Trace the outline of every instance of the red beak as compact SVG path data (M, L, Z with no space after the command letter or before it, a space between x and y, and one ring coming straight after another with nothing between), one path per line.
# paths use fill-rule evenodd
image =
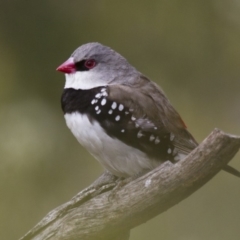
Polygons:
M75 64L72 57L69 58L69 59L59 66L56 70L64 73L72 73L76 72L76 69Z

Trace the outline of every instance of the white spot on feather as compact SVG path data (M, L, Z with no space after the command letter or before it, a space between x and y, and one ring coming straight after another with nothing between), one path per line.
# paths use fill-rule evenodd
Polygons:
M111 115L113 112L113 110L111 109L107 112Z
M107 101L106 98L103 98L101 102L101 104L102 106L106 104Z
M140 130L137 134L137 137L140 138L144 135Z
M158 136L157 138L156 138L154 143L156 144L160 143L160 140Z
M111 109L116 109L117 105L117 103L115 102L113 102L111 107L113 108Z
M154 135L151 135L149 140L152 141L155 139Z
M100 93L99 93L95 95L95 98L99 98L103 95Z
M118 114L115 118L116 121L119 121L120 120L120 116Z
M108 93L107 92L103 92L102 95L103 96L108 96Z
M118 111L122 111L124 108L125 107L121 104L120 104L118 109L120 110Z
M132 116L131 119L133 121L137 120L136 119L136 118Z

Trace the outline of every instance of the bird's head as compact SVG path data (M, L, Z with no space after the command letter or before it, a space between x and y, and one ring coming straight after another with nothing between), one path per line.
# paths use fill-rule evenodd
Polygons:
M58 67L57 70L66 74L66 81L65 88L84 89L90 89L95 87L108 85L113 84L130 84L135 80L138 73L137 70L128 63L126 59L116 52L110 48L99 43L88 43L81 46L74 51L70 58Z

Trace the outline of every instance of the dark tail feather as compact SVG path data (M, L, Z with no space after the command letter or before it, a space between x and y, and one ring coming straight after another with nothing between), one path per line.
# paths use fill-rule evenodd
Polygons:
M231 174L240 178L240 172L234 168L228 165L227 164L224 168L223 166L223 170Z

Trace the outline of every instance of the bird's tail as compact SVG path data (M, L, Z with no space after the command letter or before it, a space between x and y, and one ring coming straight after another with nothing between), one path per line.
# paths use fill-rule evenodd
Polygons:
M227 165L223 167L223 170L231 174L240 178L240 172L234 168L228 165Z

